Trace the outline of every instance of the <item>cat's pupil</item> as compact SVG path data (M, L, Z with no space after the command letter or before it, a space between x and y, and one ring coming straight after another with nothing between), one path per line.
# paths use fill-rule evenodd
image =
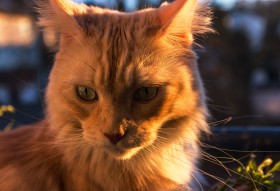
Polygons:
M145 91L147 95L148 93L148 88L145 88Z
M98 97L96 91L91 88L84 86L78 86L76 89L77 95L84 101L94 101L98 99Z
M134 96L134 100L139 101L149 101L153 100L156 96L158 92L158 87L142 87L135 91Z

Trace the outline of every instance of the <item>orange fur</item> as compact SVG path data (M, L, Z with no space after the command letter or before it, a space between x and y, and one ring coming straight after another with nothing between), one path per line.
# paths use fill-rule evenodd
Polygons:
M132 13L123 13L74 3L67 0L51 0L46 4L39 4L41 16L39 24L47 30L56 30L60 35L60 45L50 77L46 94L47 114L43 122L0 135L0 173L0 187L7 191L23 190L34 191L124 191L160 191L189 189L196 172L196 162L199 156L198 140L202 131L209 132L206 120L208 112L206 107L204 91L197 67L195 54L192 50L193 35L212 31L209 27L210 22L208 7L199 5L195 0L177 0L170 4L165 4L157 9L147 9ZM140 87L158 87L157 96L148 102L139 102L132 97ZM88 86L98 93L98 100L90 102L81 101L75 91L77 86ZM122 134L123 136L117 143L112 144L105 134Z

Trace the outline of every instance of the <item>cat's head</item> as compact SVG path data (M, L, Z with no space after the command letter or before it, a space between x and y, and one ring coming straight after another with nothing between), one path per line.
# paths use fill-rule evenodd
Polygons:
M184 139L194 140L198 137L201 130L207 130L204 125L206 112L204 93L196 63L196 54L191 50L194 34L202 34L211 30L209 27L210 19L207 15L209 11L198 5L197 0L177 0L169 4L165 3L158 9L150 9L129 13L125 13L79 4L66 0L50 0L48 4L41 5L41 16L40 24L48 29L55 30L59 33L60 45L50 77L47 93L47 113L51 126L59 130L62 139L81 142L104 151L117 158L127 159L148 148L158 147Z

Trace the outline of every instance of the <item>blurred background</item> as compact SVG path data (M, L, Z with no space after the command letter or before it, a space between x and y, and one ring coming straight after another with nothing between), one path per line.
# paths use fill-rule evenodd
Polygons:
M196 39L198 43L205 48L194 47L199 56L199 64L209 99L209 107L213 116L210 122L214 133L210 143L217 146L245 150L280 151L279 144L280 132L279 128L280 122L280 0L213 0L211 4L213 8L213 26L218 33ZM13 119L15 126L31 123L43 118L44 112L44 92L47 82L48 75L53 63L54 53L47 50L55 46L55 34L51 32L42 32L36 25L36 13L33 8L35 3L30 0L0 0L0 105L12 104L16 109L16 114L6 115L0 118L0 127L4 127ZM146 7L158 7L163 0L76 0L76 1L124 11L131 11ZM264 158L269 155L279 159L279 152L265 152L258 155ZM208 151L213 153L217 151Z

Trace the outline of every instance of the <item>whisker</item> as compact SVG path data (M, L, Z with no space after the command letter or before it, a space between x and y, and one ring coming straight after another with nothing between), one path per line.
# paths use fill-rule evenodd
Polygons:
M209 125L211 126L215 126L223 124L224 125L230 122L233 118L232 117L228 117L228 118L218 121L214 122L210 122Z
M204 156L203 158L202 159L204 160L212 163L222 167L226 170L229 175L232 176L231 172L242 177L246 179L251 180L254 185L257 186L253 183L258 183L259 185L266 186L261 183L257 181L252 179L252 178L248 173L248 176L246 176L235 171L225 166L223 161L218 160L218 157L213 156L208 153L201 151L201 155ZM230 159L232 163L233 162L237 162L239 165L243 164L239 161L240 160L233 157L228 154L231 157L220 157L226 159ZM175 148L172 149L181 152L182 152L192 155L190 154L194 154L193 152L189 152L183 149L182 150ZM158 144L162 144L162 143L159 139L157 142ZM169 156L176 157L172 155L171 155ZM243 156L241 159L244 158ZM247 157L249 156L247 155L246 155ZM243 168L245 168L244 165ZM227 160L226 162L228 162Z
M204 189L202 185L199 181L197 177L195 175L191 174L192 178L194 178L196 182L197 182L199 186L201 191L204 191Z
M194 167L195 169L203 174L212 178L220 182L230 188L235 191L238 191L231 186L226 183L227 182L222 179L216 176L212 175L211 174L206 172L206 171L200 169L194 166L193 165L193 164L187 162L182 160L183 159L176 158L176 157L172 155L168 155L179 161L188 165L190 165ZM173 163L173 162L169 160L171 159L168 159L165 157L161 155L161 157L165 160L169 161L169 162Z
M16 112L17 112L24 115L25 116L29 117L29 118L37 120L37 121L42 120L42 119L29 114L27 114L27 113L22 111L15 107Z
M242 163L242 162L239 161L233 157L229 154L224 151L223 150L211 145L205 144L203 142L203 145L207 145L207 147L216 149L217 150L218 150L226 155L236 162L243 168L250 179L252 181L253 185L257 191L257 185L256 187L255 182L249 172L248 173L245 167Z

